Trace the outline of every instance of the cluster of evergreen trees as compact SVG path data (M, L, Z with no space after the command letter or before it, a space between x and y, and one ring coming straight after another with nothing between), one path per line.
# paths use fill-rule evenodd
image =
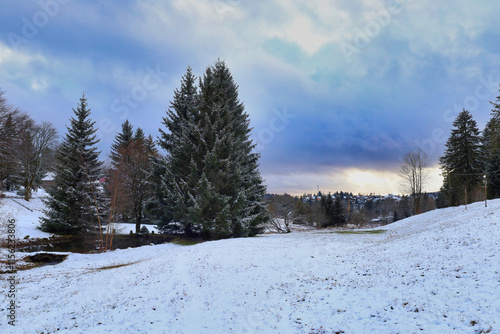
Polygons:
M118 214L123 218L134 218L138 234L142 219L146 213L158 222L159 227L166 232L177 232L209 238L222 238L255 235L261 231L262 226L269 218L264 200L265 190L258 168L259 155L252 152L255 146L250 138L249 118L238 98L238 88L224 62L218 60L213 66L209 67L197 85L195 77L189 67L182 80L180 89L175 90L171 105L163 119L159 144L167 153L165 157L160 156L151 136L146 137L140 127L134 132L131 124L127 121L122 125L122 132L117 135L111 149L111 166L104 172L96 146L95 123L89 118L90 114L85 97L81 98L65 137L56 155L55 172L55 187L51 188L40 227L44 231L61 234L88 233L96 227L96 222L101 216ZM98 180L104 176L107 180L105 189L101 189Z
M345 225L347 223L347 219L342 202L342 196L339 195L333 196L330 194L321 197L321 205L324 211L325 219L323 223L323 227L327 227L332 226L336 227Z
M443 185L437 203L438 207L450 206L464 204L483 199L486 190L489 199L500 197L500 96L498 96L496 102L492 102L492 116L481 133L476 122L470 112L464 109L455 119L451 133L446 145L445 154L439 159L444 178Z

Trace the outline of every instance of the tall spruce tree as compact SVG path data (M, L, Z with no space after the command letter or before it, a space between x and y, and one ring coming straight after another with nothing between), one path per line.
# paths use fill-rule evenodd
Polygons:
M491 102L492 106L492 117L487 123L483 132L483 143L485 147L486 167L488 195L489 198L496 198L500 197L500 96L498 96L495 102Z
M99 141L96 137L95 133L94 122L89 118L90 114L85 96L83 95L77 108L73 110L75 115L70 120L70 125L64 138L56 153L55 165L53 170L55 174L55 186L48 190L48 197L45 202L46 208L43 212L44 216L40 218L40 229L49 233L64 234L84 234L92 231L98 222L96 204L102 214L104 210L103 205L105 201L97 186L101 175L101 163L96 145Z
M117 134L113 143L111 147L110 153L110 157L113 165L115 165L119 163L121 159L121 151L127 146L128 146L134 135L133 131L133 127L129 121L125 119L125 121L122 125L122 132Z
M250 138L249 119L238 97L238 87L235 83L229 70L223 61L217 61L214 65L208 68L199 82L199 88L195 88L195 79L189 68L181 83L181 89L174 92L174 100L163 122L169 131L163 131L160 141L162 147L168 151L167 163L169 172L164 179L164 184L173 204L174 219L183 223L187 232L200 233L207 238L222 238L254 235L260 232L262 223L270 219L264 201L265 189L258 167L258 154L252 152L255 146Z
M483 156L484 152L478 127L470 112L464 109L457 117L453 123L453 127L450 137L445 145L446 149L444 155L440 159L441 169L443 170L444 182L441 191L448 196L450 205L464 204L465 200L470 203L474 198L473 192L477 191L482 182L485 166ZM467 197L465 199L465 193L467 193Z
M158 210L162 215L162 220L159 225L161 230L175 232L179 229L178 222L182 225L185 233L189 236L201 232L201 223L188 219L187 209L191 206L194 195L193 190L201 174L195 160L197 150L200 145L198 131L198 99L196 83L196 79L189 66L181 81L181 88L175 90L171 105L162 121L165 130L160 128L159 145L169 153L163 160L156 160L156 172L162 173L158 184L161 188L157 192L158 200L163 203L164 210Z
M201 208L204 214L203 232L209 232L210 236L215 238L254 235L259 232L259 226L269 219L263 199L265 192L265 187L258 168L258 154L252 152L255 147L250 137L249 117L238 97L238 87L225 63L219 60L212 67L208 68L200 81L199 98L200 124L202 142L200 156L204 156L202 176L197 187L209 197L208 206L196 208L195 213Z

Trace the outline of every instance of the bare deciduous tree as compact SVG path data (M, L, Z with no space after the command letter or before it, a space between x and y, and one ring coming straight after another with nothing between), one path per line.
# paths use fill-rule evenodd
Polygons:
M293 222L294 218L295 200L291 195L284 193L286 194L280 195L276 195L272 197L268 205L269 211L271 215L271 219L270 224L275 228L278 233L291 233L290 226Z
M16 147L19 143L19 137L22 125L29 117L18 109L8 104L4 96L4 92L0 90L0 188L5 187L10 190L15 182L15 178L18 166L15 159Z
M30 117L22 123L19 135L19 142L15 154L17 162L18 160L19 171L24 187L24 199L29 202L35 184L39 184L50 166L50 162L57 143L57 132L53 125L48 122L44 122L38 125Z
M422 196L424 187L428 181L429 175L428 169L429 165L428 158L428 154L419 149L418 150L412 151L408 153L404 156L402 164L400 168L399 173L403 180L401 184L404 193L408 193L412 196L414 204L414 209L416 214L421 213Z

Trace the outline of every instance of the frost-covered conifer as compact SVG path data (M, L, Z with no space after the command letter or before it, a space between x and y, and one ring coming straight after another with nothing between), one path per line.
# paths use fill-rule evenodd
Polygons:
M238 89L227 66L221 61L217 61L214 65L208 68L199 82L199 87L195 87L195 79L189 68L181 83L181 89L175 91L172 104L163 123L169 132L162 131L161 146L169 152L166 160L168 172L164 180L165 189L172 199L174 215L173 219L183 223L187 232L200 233L208 238L222 238L254 235L260 232L260 226L269 219L264 201L265 189L258 167L259 155L253 152L255 145L250 138L249 119L238 97Z
M492 112L492 117L487 123L483 132L483 142L485 149L487 178L488 186L487 184L489 198L496 198L500 197L500 96L498 96L495 102L491 102L493 107Z
M201 226L200 222L189 221L187 212L188 208L193 206L193 190L201 175L200 168L193 159L198 155L197 150L199 146L197 96L196 79L192 72L191 68L188 67L186 74L182 77L180 89L175 89L173 100L162 122L166 129L160 129L159 145L169 153L163 160L156 160L156 171L160 173L157 197L164 210L155 210L162 214L159 229L172 232L179 229L179 223L183 226L184 232L189 235L199 233Z
M134 136L133 131L133 127L127 119L122 125L122 132L117 134L113 143L111 147L110 156L113 166L117 165L121 159L123 149L130 143Z
M453 128L450 136L446 144L446 149L444 155L440 159L441 168L445 177L442 190L445 196L451 193L451 205L460 204L465 201L464 195L467 190L467 200L469 203L472 199L472 192L481 184L485 170L484 153L479 129L476 122L468 110L463 110L457 117L453 123Z
M46 207L40 220L40 229L49 233L64 234L80 234L92 231L97 223L96 202L102 214L104 200L99 186L99 179L101 175L101 163L96 145L99 141L95 134L94 122L89 118L90 114L85 96L81 97L77 110L73 109L75 116L70 119L70 125L64 138L57 151L53 170L55 175L54 181L55 185L47 191L49 195L45 203Z

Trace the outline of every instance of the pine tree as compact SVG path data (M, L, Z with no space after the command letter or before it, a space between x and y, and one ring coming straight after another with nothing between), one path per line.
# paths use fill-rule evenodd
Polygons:
M113 165L117 164L121 159L121 155L120 151L129 144L133 137L133 127L127 119L122 125L122 132L117 134L115 139L112 145L110 153L110 157Z
M110 197L115 198L116 211L126 217L133 216L136 227L136 233L140 232L141 225L146 205L149 201L153 193L151 182L151 176L153 172L153 164L152 159L157 152L151 137L146 138L143 130L138 127L134 135L132 125L127 121L122 124L122 133L117 134L111 152L111 156L113 164L108 181L108 190Z
M210 204L204 208L204 227L204 231L210 231L211 237L219 238L223 237L255 235L259 233L261 224L268 221L269 217L263 200L265 193L265 187L258 168L259 155L252 152L255 147L250 137L249 119L238 97L238 87L225 63L219 60L213 66L208 68L200 82L199 96L200 126L202 142L200 156L204 157L202 173L198 189L202 188L204 184L209 185L204 190L212 200Z
M172 104L163 123L169 132L161 131L160 145L169 152L166 161L168 172L163 181L165 189L173 204L173 219L184 224L186 233L199 233L208 238L220 238L255 235L260 232L260 226L269 219L264 199L265 189L258 168L258 154L252 152L255 146L251 140L248 115L244 111L244 107L238 98L238 88L224 62L218 60L213 66L208 68L199 82L199 90L195 85L195 79L189 68L181 83L181 89L175 91Z
M134 140L138 142L144 143L146 139L144 132L141 128L137 128L137 129L134 136Z
M108 196L113 199L113 205L114 213L123 220L128 220L130 215L130 208L132 204L130 202L129 196L126 196L126 190L124 186L122 166L125 161L123 160L128 158L124 158L123 153L128 150L128 148L134 136L133 127L129 121L127 119L122 125L122 131L116 135L110 150L111 168L107 171L106 188Z
M342 226L346 224L347 223L347 219L344 212L344 208L342 204L342 200L341 196L336 196L333 205L332 216L333 214L333 225L336 226Z
M332 195L329 192L329 194L325 196L321 196L320 204L323 210L325 218L321 225L323 227L334 226L334 219L333 215L334 203Z
M399 218L398 211L396 210L394 210L393 215L393 222L395 222L399 220Z
M200 223L188 219L188 209L192 204L194 196L194 188L201 176L199 163L195 162L197 151L200 146L197 125L198 119L196 79L189 66L181 81L181 88L175 90L173 100L162 122L166 129L160 129L159 145L168 152L167 158L156 162L156 172L161 174L156 192L159 202L163 204L163 210L156 209L162 216L159 228L167 232L171 230L178 231L177 222L182 224L185 234L190 235L199 233L201 229Z
M408 196L403 195L400 202L399 201L399 206L398 208L402 214L402 218L407 218L411 216L410 209L410 201Z
M484 152L481 142L480 132L475 121L469 111L463 110L457 117L454 122L451 134L446 144L446 149L444 155L440 159L441 168L443 171L444 181L442 189L443 192L450 194L451 205L459 204L465 201L464 194L467 193L467 202L471 202L473 198L473 191L477 191L481 183L485 169L483 156Z
M43 212L44 216L40 220L40 229L46 232L61 234L84 234L90 232L97 225L97 214L96 205L103 214L104 199L97 187L101 173L101 164L96 145L99 141L95 135L94 122L89 118L90 114L85 96L83 95L77 108L73 110L75 116L70 119L70 125L64 138L56 153L56 159L54 168L55 178L55 186L48 190L48 198L45 202L46 208Z
M156 143L153 138L151 134L149 136L144 139L144 143L146 151L151 155L153 156L157 156L158 154L158 150L156 146Z
M500 96L498 96L496 102L491 102L493 107L492 112L492 117L487 123L483 132L483 144L485 149L487 182L488 194L488 198L496 198L500 197Z
M347 221L342 203L342 196L337 192L334 197L330 194L322 197L320 202L325 214L326 220L322 225L323 227L334 226L340 226L344 225Z
M185 229L179 224L174 225L173 216L173 207L171 202L167 195L163 181L166 176L169 172L166 165L166 158L162 156L156 151L156 152L151 159L152 169L150 178L152 187L152 197L146 202L145 211L156 223L159 230L165 233L171 233L176 234L180 233Z

